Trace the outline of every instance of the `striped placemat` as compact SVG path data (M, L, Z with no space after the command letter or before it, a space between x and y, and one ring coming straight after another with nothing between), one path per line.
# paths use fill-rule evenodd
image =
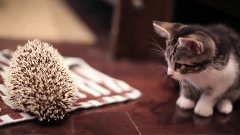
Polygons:
M72 110L80 109L84 109L94 107L98 107L109 104L123 102L129 100L133 100L139 98L141 95L140 91L130 86L125 82L111 77L107 75L102 73L88 65L83 59L72 57L65 57L64 60L65 63L70 69L75 83L78 88L77 99L73 106ZM25 113L17 111L11 108L9 102L7 98L7 90L4 85L3 79L6 74L6 70L8 67L12 53L11 51L7 50L2 50L0 53L0 111L0 126L13 123L34 119L35 117Z

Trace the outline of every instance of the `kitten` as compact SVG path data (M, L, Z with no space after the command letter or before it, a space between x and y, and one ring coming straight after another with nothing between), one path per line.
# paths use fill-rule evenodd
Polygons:
M164 53L168 66L167 74L173 78L179 81L180 87L180 95L176 103L180 108L187 109L194 109L195 114L205 117L211 116L213 113L213 108L216 106L220 113L228 114L232 112L233 107L232 102L240 96L240 38L233 30L221 24L208 26L192 25L186 25L178 23L173 23L154 21L153 26L157 34L162 37L166 38L166 48Z

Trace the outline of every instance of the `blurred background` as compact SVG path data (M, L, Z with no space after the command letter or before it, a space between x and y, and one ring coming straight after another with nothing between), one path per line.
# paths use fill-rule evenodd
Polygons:
M5 49L11 49L15 50L17 45L24 45L28 40L37 39L53 44L63 56L71 56L83 58L88 64L100 71L110 76L124 81L142 92L142 97L135 101L122 104L118 104L100 109L83 110L76 112L67 120L69 124L50 125L42 126L34 121L23 124L16 124L16 126L7 126L0 129L2 133L0 135L13 133L50 134L63 131L68 134L120 134L124 135L129 134L145 134L152 135L157 133L162 134L215 134L225 134L238 135L240 131L239 124L240 102L236 107L234 112L230 116L218 115L209 119L204 119L194 116L192 111L184 111L176 107L175 103L178 96L178 82L175 82L166 74L167 68L161 65L165 60L160 54L156 54L152 49L158 49L152 44L156 44L165 48L165 41L153 31L152 21L155 20L191 24L195 23L203 25L218 23L222 23L231 26L238 32L240 31L240 0L0 0L0 50ZM4 57L9 57L9 55L4 55ZM98 114L93 114L93 112L98 112ZM102 113L107 111L111 113Z
M164 40L159 37L153 32L152 25L152 20L178 22L190 24L195 23L206 25L206 24L223 23L233 27L236 31L240 31L240 11L239 7L240 2L235 0L152 0L0 0L0 40L19 40L24 41L36 38L50 42L71 44L78 45L92 45L99 46L109 51L115 58L120 59L124 58L136 60L140 60L159 59L151 53L153 46L148 44L150 42L157 42L164 47Z

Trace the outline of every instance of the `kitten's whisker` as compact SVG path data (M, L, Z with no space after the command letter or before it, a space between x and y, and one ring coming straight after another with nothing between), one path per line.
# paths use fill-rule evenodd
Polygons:
M182 87L181 85L182 89L184 89L185 94L184 92L185 97L187 93L188 97L190 95L189 88L189 87L185 81L183 80L181 83Z
M151 38L155 44L157 44L159 47L160 45L152 36Z
M193 78L195 78L197 80L201 80L201 79L198 75L194 75Z
M167 70L167 66L163 65L160 66L162 67L158 67L164 70L165 73Z
M194 97L192 98L198 97L198 91L200 91L196 88L189 82L185 80L184 79L184 84L183 82L185 89L185 93L186 91L189 97Z
M204 69L203 73L205 73L203 75L206 79L210 77L211 79L212 77L208 75L206 71Z
M207 76L205 77L209 77L215 80L219 80L214 76L210 76L208 72L205 70L202 72Z
M189 90L188 83L187 85L186 81L183 81L182 83L185 89Z
M181 90L183 86L183 85L181 81L177 82L179 83L180 89Z
M194 97L198 97L198 96L199 92L198 94L199 89L194 87L191 83L190 85L190 82L186 81L183 81L186 83L184 83L190 96ZM191 91L191 92L190 93L190 91Z
M152 45L153 45L162 50L165 51L155 39L151 36L152 37L150 37L153 42L152 41Z
M184 89L185 89L185 85L183 81L179 81L180 87Z
M168 75L166 73L163 78L163 82L167 82L166 81L168 77Z
M166 76L167 74L167 67L163 65L159 65L161 66L159 67L155 70L160 71L158 73L162 76Z
M165 68L163 67L158 67L156 70L160 72L157 72L157 75L160 75L161 77L166 75L167 73Z
M152 49L152 53L159 55L160 54L162 56L164 56L164 52L163 52L160 50L156 49Z
M166 51L158 44L150 42L147 43L156 47L160 50L164 52Z
M159 52L163 54L165 53L161 50L157 49L153 48L155 49L150 49L153 51Z

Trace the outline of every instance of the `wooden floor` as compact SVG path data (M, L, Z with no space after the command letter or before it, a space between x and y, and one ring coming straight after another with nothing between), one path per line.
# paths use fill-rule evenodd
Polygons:
M17 135L33 134L76 135L194 135L201 135L205 134L210 135L240 135L240 102L236 103L232 114L226 116L215 112L214 116L209 118L202 118L197 116L192 113L192 110L187 111L179 109L175 106L175 102L178 95L178 88L173 81L167 78L163 81L164 69L158 63L136 63L125 60L119 61L115 61L107 50L99 48L96 46L78 46L70 44L59 44L55 46L64 56L74 56L84 58L90 65L103 72L113 77L124 80L141 91L143 95L140 99L133 101L105 106L105 107L86 110L78 110L70 114L67 119L58 123L40 123L36 120L9 125L0 128L0 135ZM0 49L8 48L15 49L17 44L23 43L19 41L0 40Z

